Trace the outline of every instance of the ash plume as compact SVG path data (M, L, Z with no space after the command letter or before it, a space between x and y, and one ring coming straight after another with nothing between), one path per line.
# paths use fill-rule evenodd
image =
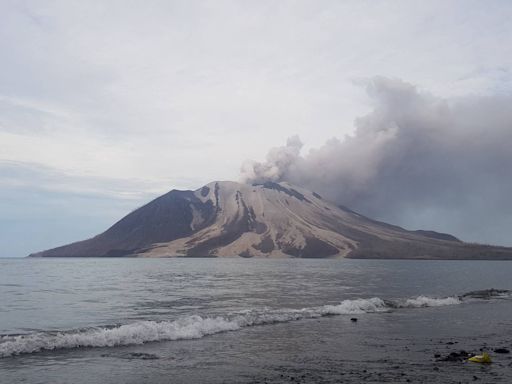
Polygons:
M268 153L266 157L266 162L262 163L258 162L250 161L245 162L242 166L242 173L244 181L255 183L262 183L266 181L280 181L286 179L288 174L293 173L293 170L300 161L300 152L303 145L299 137L296 135L287 139L286 145L282 147L272 148Z
M431 228L452 233L467 241L512 245L512 107L512 95L475 96L453 99L443 99L422 91L415 86L398 79L377 77L367 83L367 92L373 103L373 111L355 120L355 132L341 139L333 138L320 147L301 156L302 143L296 135L288 140L284 147L270 149L265 162L246 162L242 168L242 177L246 182L287 181L315 191L336 202L366 215L410 228Z

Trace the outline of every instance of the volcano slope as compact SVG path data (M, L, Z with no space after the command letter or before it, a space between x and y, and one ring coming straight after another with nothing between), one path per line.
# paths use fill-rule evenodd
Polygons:
M261 184L250 185L226 181L210 183L195 191L172 190L129 214L104 232L93 238L29 255L33 257L200 257L255 257L340 258L451 259L512 259L512 248L463 243L451 235L428 231L409 231L400 227L376 221L328 201L317 194L289 184L268 182Z

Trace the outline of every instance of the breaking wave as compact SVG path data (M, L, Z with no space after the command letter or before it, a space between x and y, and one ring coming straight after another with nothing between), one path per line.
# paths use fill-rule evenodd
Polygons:
M223 332L234 331L251 326L271 324L337 315L351 315L369 313L387 312L399 308L410 308L433 307L462 304L466 297L473 297L477 295L463 295L458 297L435 298L424 296L398 301L383 300L379 298L345 300L336 305L328 305L299 309L252 309L230 314L225 316L209 317L195 315L183 317L173 321L141 321L123 325L54 332L50 331L18 335L8 335L0 336L0 358L51 350L82 348L87 347L110 347L142 344L148 342L196 339ZM504 295L501 291L500 297Z
M420 308L421 307L435 307L461 304L462 302L461 298L455 297L437 298L433 298L425 296L419 296L419 297L406 300L403 306L404 307Z

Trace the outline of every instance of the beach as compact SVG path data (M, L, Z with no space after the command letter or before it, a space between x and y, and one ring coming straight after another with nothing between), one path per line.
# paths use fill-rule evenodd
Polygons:
M319 260L142 260L3 260L2 290L0 358L0 383L198 383L313 383L406 382L421 383L510 382L512 378L512 355L494 350L512 350L512 303L508 278L512 264L505 262L466 262ZM456 358L462 351L478 354L482 349L489 352L494 363L483 365ZM6 271L26 270L27 282L10 282ZM490 288L504 289L484 294L474 292Z

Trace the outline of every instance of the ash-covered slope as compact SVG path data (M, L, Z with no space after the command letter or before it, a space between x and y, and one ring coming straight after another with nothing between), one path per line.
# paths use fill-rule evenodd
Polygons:
M452 236L431 231L408 231L399 227L375 221L327 201L317 194L285 183L267 183L259 185L249 185L226 181L211 183L195 191L181 191L173 190L131 213L103 233L94 238L30 255L44 257L135 256L154 257L185 256L193 257L210 256L227 257L231 256L254 257L300 257L313 258L336 257L368 258L481 259L512 259L512 248L472 245L461 242Z

